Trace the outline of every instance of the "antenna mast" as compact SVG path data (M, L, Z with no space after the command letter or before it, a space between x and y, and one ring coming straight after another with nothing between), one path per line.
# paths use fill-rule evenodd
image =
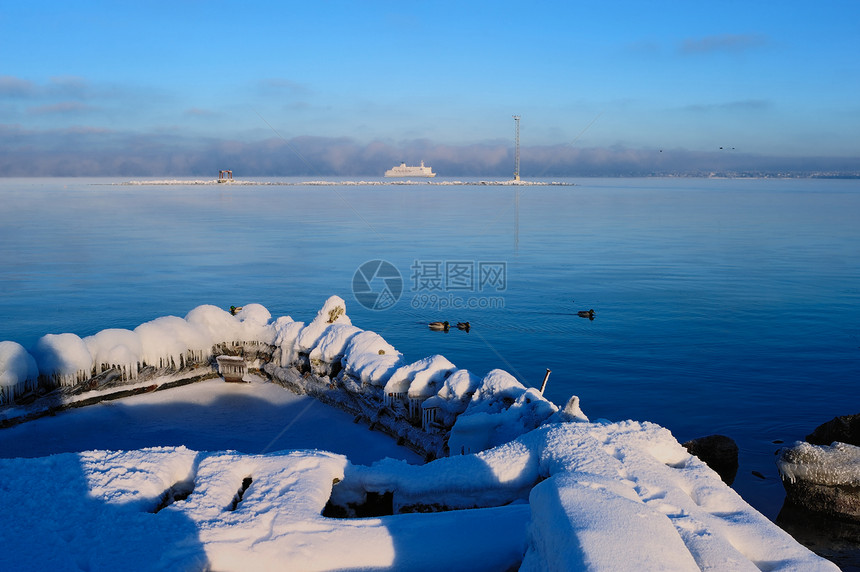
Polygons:
M515 162L514 181L520 181L520 152L519 133L519 129L520 115L513 115L515 122Z

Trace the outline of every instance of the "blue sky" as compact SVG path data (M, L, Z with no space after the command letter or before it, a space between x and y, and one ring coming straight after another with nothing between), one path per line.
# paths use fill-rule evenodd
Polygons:
M270 138L293 140L298 137L345 138L358 147L376 142L394 150L413 142L456 147L513 144L513 114L521 114L522 146L565 146L586 149L676 150L695 153L734 148L739 155L860 158L860 4L855 1L811 2L463 2L203 2L36 2L0 4L0 144L69 153L62 145L93 150L131 145L253 145Z

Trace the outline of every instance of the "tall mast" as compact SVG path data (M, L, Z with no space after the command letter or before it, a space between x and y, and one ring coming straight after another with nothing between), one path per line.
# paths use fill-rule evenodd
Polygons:
M515 162L514 181L520 181L520 152L519 133L519 129L520 115L513 115L515 122Z

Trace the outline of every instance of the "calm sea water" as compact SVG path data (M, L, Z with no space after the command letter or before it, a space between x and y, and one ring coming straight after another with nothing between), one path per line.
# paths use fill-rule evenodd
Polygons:
M131 328L162 315L184 315L198 304L233 305L260 302L274 315L309 321L330 294L343 296L354 324L380 333L411 360L438 353L481 375L500 366L530 385L539 386L547 368L552 370L545 395L561 406L574 393L590 418L650 420L669 428L680 441L715 433L734 437L741 449L741 466L734 486L753 506L774 519L785 497L774 464L775 441L794 442L835 416L860 412L860 181L826 180L574 179L575 186L523 187L492 186L116 185L114 180L50 179L0 179L0 338L29 346L46 333L72 332L84 336L109 327ZM398 302L385 311L364 309L351 293L355 271L368 260L386 260L401 274L403 290ZM470 321L471 331L432 332L425 325L431 320ZM577 310L595 309L594 321L578 317Z

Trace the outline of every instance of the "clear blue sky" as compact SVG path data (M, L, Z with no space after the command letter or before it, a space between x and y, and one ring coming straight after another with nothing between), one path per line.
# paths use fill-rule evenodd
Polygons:
M671 148L705 152L726 145L753 154L858 157L860 149L860 1L585 2L497 1L212 2L172 0L168 2L58 2L1 0L0 9L0 131L49 136L58 130L156 138L177 135L250 142L273 136L272 127L285 139L306 135L391 143L421 138L447 145L468 145L512 139L514 113L522 115L523 145L572 144L583 147Z

